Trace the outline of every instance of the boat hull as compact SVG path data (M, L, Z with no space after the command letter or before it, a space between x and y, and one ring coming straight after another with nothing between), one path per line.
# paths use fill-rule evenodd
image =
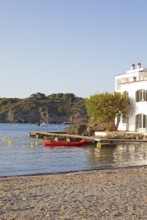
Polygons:
M50 141L46 141L44 142L44 146L52 146L50 147L57 146L65 146L69 147L80 146L86 145L86 141L84 139L83 141L75 142L60 142Z

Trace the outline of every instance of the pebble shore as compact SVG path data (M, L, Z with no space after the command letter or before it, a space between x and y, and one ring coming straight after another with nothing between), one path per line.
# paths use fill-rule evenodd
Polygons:
M27 176L5 177L0 177L0 220L68 220L107 220L111 219L124 220L143 220L147 219L147 166L143 166L141 167L137 167L114 169L105 170L83 171L60 174Z

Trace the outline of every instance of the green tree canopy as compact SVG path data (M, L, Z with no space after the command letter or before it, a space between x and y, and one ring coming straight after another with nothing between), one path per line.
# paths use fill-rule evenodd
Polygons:
M103 93L97 94L90 96L90 98L85 100L87 111L87 112L90 117L91 121L97 123L95 124L103 123L107 123L109 122L114 128L115 121L115 117L123 115L125 117L128 115L129 111L130 103L129 99L125 94L117 93L116 92L111 94L109 93Z
M31 98L38 99L45 99L46 97L46 95L42 93L38 92L38 93L33 94L29 97Z

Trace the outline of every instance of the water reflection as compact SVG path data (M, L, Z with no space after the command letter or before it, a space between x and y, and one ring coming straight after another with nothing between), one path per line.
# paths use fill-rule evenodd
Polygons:
M89 163L92 164L99 164L97 163L104 164L109 164L110 162L110 165L113 161L113 153L114 149L110 147L105 147L99 148L94 146L90 146L89 150L88 159Z
M132 143L126 144L122 143L124 144L118 144L113 154L114 158L114 163L118 163L116 165L120 166L121 165L146 165L147 163L147 143Z
M99 148L92 146L89 148L89 152L87 160L88 160L89 165L96 168L100 164L114 166L120 166L147 165L147 143L123 143L121 144L117 144L116 147L105 147Z

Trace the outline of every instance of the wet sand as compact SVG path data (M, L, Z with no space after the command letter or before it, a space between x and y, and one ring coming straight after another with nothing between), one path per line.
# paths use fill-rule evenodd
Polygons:
M105 170L85 171L61 174L29 176L5 177L0 177L0 220L7 220L14 219L23 220L29 220L33 219L40 220L103 220L111 219L124 220L137 220L141 219L143 220L147 219L147 166L141 166L143 167L126 168Z

